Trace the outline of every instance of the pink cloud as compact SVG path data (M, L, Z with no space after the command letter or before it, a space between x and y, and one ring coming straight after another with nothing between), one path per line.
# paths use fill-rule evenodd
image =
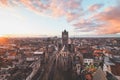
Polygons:
M97 20L100 22L104 22L104 25L100 25L97 30L99 34L113 34L120 33L120 21L119 23L120 19L120 11L119 7L120 7L118 4L118 6L110 8L107 8L105 11L98 14L94 16L96 19Z
M10 7L8 6L13 7L18 5L15 4L19 4L32 11L39 14L42 14L54 17L64 17L66 18L68 22L72 22L73 20L74 24L72 24L76 29L80 30L80 29L84 31L95 31L96 29L96 33L101 34L111 34L120 33L120 21L119 23L120 19L120 4L117 5L119 6L111 7L110 7L104 10L103 12L97 13L94 15L93 13L91 14L95 16L85 19L83 18L86 17L87 14L85 15L83 10L82 9L81 4L83 0L68 0L70 1L62 0L44 0L48 2L45 2L41 0L0 0L0 4L4 5L2 6L5 7L3 6ZM88 8L90 12L91 11L95 11L99 9L104 5L102 4L95 4L93 5L92 5ZM84 16L81 16L82 15L84 14ZM82 19L80 18L82 17Z
M106 12L106 10L103 12L96 15L95 17L97 17L97 19L109 22L112 21L116 21L120 20L120 14L119 16L120 12L119 7L114 7L112 8L108 10L108 7Z
M93 21L90 19L82 19L80 20L74 24L72 24L76 27L81 28L85 27L83 28L88 27L92 28L96 27L97 24Z
M67 17L65 18L69 21L68 22L72 21L80 16L77 14L80 14L81 6L80 8L82 0L76 1L78 0L69 0L71 1L62 0L58 1L60 0L48 0L44 1L36 0L1 0L0 3L5 6L7 7L10 6L15 6L13 5L17 6L18 5L14 5L17 3L22 5L28 9L36 13L41 14L48 15L54 17L62 17L60 16ZM78 12L73 12L73 10L77 11Z
M83 1L81 0L79 2L74 0L69 0L71 1L66 2L66 4L69 8L74 9L80 7L80 3Z
M8 3L7 0L2 0L0 1L1 5L5 6L9 4Z
M58 2L57 0L52 0L52 1L49 6L48 9L51 13L52 16L54 17L58 17L63 16L64 13L65 15L65 12L63 8L63 4ZM59 4L58 5L58 3L59 3Z
M81 6L80 8L82 0L77 1L73 0L68 1L62 0L61 1L57 0L52 0L51 5L50 3L49 9L52 13L52 15L59 17L63 16L66 17L67 21L70 22L79 17L80 12L81 8ZM73 12L73 10L79 11L79 13L77 12Z
M85 26L87 23L88 25L88 21L83 19L80 19L82 20L78 20L80 21L74 24L72 24L76 27L81 28Z
M74 20L77 20L78 19L80 15L79 14L71 13L66 13L66 15L65 15L67 19L68 22L70 22Z
M76 29L81 30L85 29L84 30L84 31L87 30L85 31L91 30L89 31L94 31L98 34L100 35L101 34L115 34L120 33L120 11L119 7L120 9L120 4L116 5L118 6L110 7L106 8L103 12L101 12L93 14L93 17L88 18L84 20L76 22L74 25L76 28Z
M99 9L104 5L102 4L94 4L90 6L89 6L88 10L91 11L95 11Z
M39 13L37 14L44 12L42 11L44 10L39 8L44 8L46 7L42 4L41 3L40 1L36 0L19 0L19 4L20 3L26 7L28 9L36 13ZM35 6L36 5L38 6Z

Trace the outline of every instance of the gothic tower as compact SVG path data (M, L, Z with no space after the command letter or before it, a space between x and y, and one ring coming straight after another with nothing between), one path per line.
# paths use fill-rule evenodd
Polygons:
M62 45L66 47L68 47L68 33L65 29L62 33Z

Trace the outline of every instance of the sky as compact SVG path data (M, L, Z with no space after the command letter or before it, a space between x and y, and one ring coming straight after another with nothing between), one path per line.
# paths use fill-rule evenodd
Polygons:
M15 37L36 37L61 36L61 32L66 29L71 37L115 37L119 37L120 35L120 11L119 6L120 8L120 0L0 0L0 36Z

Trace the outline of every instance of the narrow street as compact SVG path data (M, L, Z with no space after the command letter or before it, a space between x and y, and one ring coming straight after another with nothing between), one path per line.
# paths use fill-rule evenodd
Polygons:
M52 66L51 70L48 77L48 80L54 80L55 69L56 65L55 66L56 60L54 60Z

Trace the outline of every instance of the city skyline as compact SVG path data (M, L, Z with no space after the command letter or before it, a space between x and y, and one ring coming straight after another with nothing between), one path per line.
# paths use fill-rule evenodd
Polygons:
M61 33L65 28L69 33L71 38L72 37L118 37L120 36L120 22L119 24L120 16L120 11L119 9L120 5L119 0L103 0L105 1L97 0L69 0L71 1L65 0L60 0L62 1L56 0L1 0L0 3L0 25L1 27L0 32L0 36L15 37L37 37L56 36L61 36L60 32Z

